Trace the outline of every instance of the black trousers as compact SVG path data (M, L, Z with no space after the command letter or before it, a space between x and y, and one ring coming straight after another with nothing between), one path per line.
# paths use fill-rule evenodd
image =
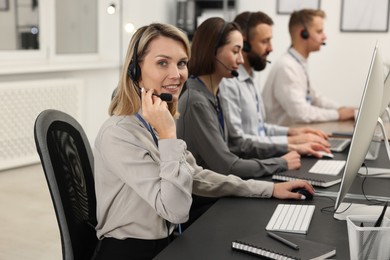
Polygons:
M167 246L172 239L172 237L167 238L154 240L147 240L131 238L128 238L124 240L121 240L113 238L105 238L100 241L97 247L95 254L95 260L135 260L148 260L154 257Z

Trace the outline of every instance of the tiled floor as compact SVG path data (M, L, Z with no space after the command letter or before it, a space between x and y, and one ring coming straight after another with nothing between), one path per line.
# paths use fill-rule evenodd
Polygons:
M9 260L51 260L62 259L60 239L59 232L52 203L41 164L34 165L5 171L0 171L0 259Z

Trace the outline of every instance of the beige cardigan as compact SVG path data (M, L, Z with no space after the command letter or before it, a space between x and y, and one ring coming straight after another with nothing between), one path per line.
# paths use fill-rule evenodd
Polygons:
M128 237L146 239L159 239L167 237L168 232L165 220L174 223L182 223L187 221L192 200L191 193L198 195L212 197L231 196L262 197L266 198L271 197L274 183L269 182L250 180L245 181L236 176L219 174L212 171L203 169L197 165L191 153L187 151L185 141L178 139L164 139L158 141L158 148L154 141L151 134L135 116L113 116L104 123L96 139L94 151L95 165L95 181L97 200L97 214L98 224L96 228L98 237L113 237L119 239L124 239Z

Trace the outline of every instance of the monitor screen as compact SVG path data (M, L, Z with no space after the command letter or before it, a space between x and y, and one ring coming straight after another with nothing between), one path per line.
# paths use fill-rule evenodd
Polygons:
M378 46L376 45L373 52L370 65L369 70L360 104L358 113L347 159L344 170L341 184L336 201L335 206L336 211L343 200L358 173L359 170L363 163L369 147L375 130L382 106L382 102L378 102L378 100L382 100L384 81L384 68L383 63Z

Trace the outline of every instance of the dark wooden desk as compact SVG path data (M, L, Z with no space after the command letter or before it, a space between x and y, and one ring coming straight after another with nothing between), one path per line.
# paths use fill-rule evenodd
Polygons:
M355 121L353 120L350 120L346 121L332 121L319 123L301 124L296 124L291 127L302 127L307 126L322 130L328 134L332 134L334 132L340 132L345 133L347 132L352 133L354 129ZM387 119L387 115L383 117L385 118L384 123L385 129L389 139L390 137L390 124ZM378 124L377 127L376 132L381 133L380 129Z
M300 127L307 126L322 130L328 134L332 134L334 132L352 132L354 129L354 125L355 121L353 120L350 120L346 121L332 121L319 123L301 124L297 124L292 126L295 127Z
M363 177L359 175L355 180L349 191L348 197L355 197L355 195L362 195L362 186L363 180L364 182L364 192L370 197L390 197L390 178L380 178L368 177L365 181ZM364 160L367 167L390 168L390 164L384 144L382 142L378 158L375 160ZM302 156L302 166L298 171L302 172L307 171L313 166L318 159L312 157ZM340 188L340 183L327 188L315 187L316 191L321 192L325 192L327 196L336 197L338 192ZM335 157L333 158L336 160L347 160L348 150L347 148L344 152L340 153L334 153ZM342 170L339 176L342 176L343 172ZM267 180L271 180L270 176Z
M301 203L316 204L316 209L307 235L297 235L308 239L333 245L337 247L336 259L349 259L349 248L346 222L333 219L333 214L320 212L323 207L333 207L340 185L338 184L328 188L315 188L319 192L326 192L328 197L317 196L311 201L286 201L271 199L227 198L222 198L184 232L182 236L177 239L162 252L156 259L256 259L254 257L231 249L231 241L263 231L271 216L278 203ZM364 184L364 192L370 196L383 197L390 197L390 179L368 178ZM362 192L363 177L357 177L346 197L360 197L359 203L364 203ZM390 166L383 144L377 161L366 161L367 166L372 167L390 167ZM308 171L317 159L310 157L303 157L301 171ZM348 151L342 153L335 153L335 159L346 159Z
M284 201L273 199L228 198L222 198L183 233L183 235L174 241L155 258L160 260L165 259L225 259L257 259L254 257L231 249L231 242L249 235L263 232L278 203L304 203L316 205L315 212L307 235L296 235L303 238L336 246L337 255L337 259L349 259L349 248L347 228L346 222L333 219L333 214L325 213L321 213L321 208L334 205L334 201L323 197L316 197L311 201Z

